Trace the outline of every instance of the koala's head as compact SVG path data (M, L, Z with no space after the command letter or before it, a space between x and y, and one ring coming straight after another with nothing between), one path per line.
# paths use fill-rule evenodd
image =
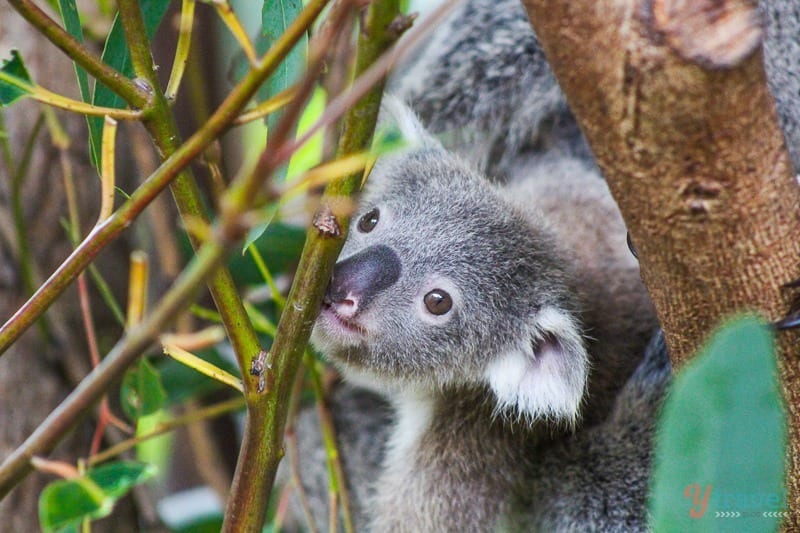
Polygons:
M389 110L404 134L419 143L412 150L382 158L372 171L329 286L312 337L312 342L352 380L373 382L373 387L394 389L484 385L493 390L500 408L532 416L571 420L577 415L587 376L588 364L567 267L545 227L515 207L493 186L429 137L410 112L394 103Z

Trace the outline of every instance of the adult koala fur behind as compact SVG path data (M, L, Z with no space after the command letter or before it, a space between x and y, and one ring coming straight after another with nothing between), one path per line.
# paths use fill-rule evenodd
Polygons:
M384 156L372 171L328 291L311 341L345 376L329 397L351 496L357 531L644 531L654 420L670 376L668 356L634 259L627 248L625 227L517 0L468 0L455 10L411 66L404 68L393 88L415 111L389 99L381 121L401 130L410 143L405 151ZM793 158L797 161L799 72L800 46L794 39L800 26L800 1L763 3L769 27L765 55L770 84ZM318 524L327 522L327 478L315 411L303 410L296 423L303 485Z

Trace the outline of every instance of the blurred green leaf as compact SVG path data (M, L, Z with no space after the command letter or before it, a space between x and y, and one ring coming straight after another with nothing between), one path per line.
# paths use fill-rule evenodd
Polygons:
M157 470L154 466L150 464L132 461L119 461L98 466L90 470L87 475L94 483L103 490L108 497L117 499L125 495L132 487L142 483L156 476Z
M653 531L775 531L781 521L775 513L785 510L784 474L785 422L772 335L764 323L751 316L732 321L720 329L696 358L677 376L665 402L659 426L650 503Z
M306 234L305 229L279 222L272 222L255 242L257 247L264 259L268 269L275 276L289 272L296 266L304 244ZM232 272L238 285L259 285L263 283L263 279L251 258L240 254L234 254L228 262L228 266ZM179 244L184 257L190 257L193 252L188 238L185 233L180 236Z
M122 408L131 421L137 421L143 416L155 413L165 404L167 397L158 372L146 359L140 359L139 363L127 371L123 379L120 393Z
M213 514L199 517L192 517L192 519L186 520L179 525L171 527L170 530L173 533L219 533L221 530L223 522L223 516L219 514Z
M107 38L102 56L102 60L126 76L131 78L133 74L129 51L121 22L118 15L114 21L110 32ZM169 0L141 0L140 5L144 21L145 29L148 39L152 39L170 3ZM124 108L125 104L122 98L100 82L96 82L92 103L95 105L116 108ZM103 117L89 117L89 124L91 135L92 159L97 167L100 163L100 144L102 140Z
M66 480L58 480L48 484L42 492L39 499L39 519L42 530L46 532L63 531L67 528L79 526L84 518L92 519L107 516L112 510L114 501L95 483L90 479L82 476L77 478Z
M84 43L82 27L75 0L58 0L58 8L65 30L80 43ZM83 101L89 103L92 97L89 85L88 76L86 72L78 63L73 61L73 65L75 72L81 97ZM87 115L87 123L89 127L90 146L94 146L94 136L98 134L93 126L94 122Z
M285 31L301 11L303 6L301 0L265 0L262 9L262 28L261 37L256 40L256 50L262 56ZM304 35L268 80L259 92L260 99L265 100L292 86L301 76L305 69L308 41L307 35ZM269 118L267 126L272 127L275 119ZM269 117L274 117L279 114L273 114Z
M295 177L321 163L324 140L324 132L320 130L292 156L284 172L286 176ZM327 98L324 89L317 87L305 108L298 123L297 136L303 135L314 124L324 111ZM265 222L251 229L243 245L243 250L258 239L268 228L278 210L277 206L273 204L268 206L265 211Z
M17 49L11 49L11 59L4 59L0 71L4 76L11 79L0 79L0 107L4 107L9 105L20 98L26 96L31 93L13 82L14 80L27 85L34 85L21 57Z
M77 530L82 520L102 518L110 514L116 501L127 493L132 487L145 481L155 475L155 468L146 464L127 461L122 461L100 466L77 478L53 481L42 492L39 499L39 518L42 529L46 532Z
M297 176L321 163L324 139L324 131L320 129L296 152L291 157L286 174L291 177ZM327 98L325 90L320 87L316 87L301 116L298 123L297 136L301 136L313 126L321 116L325 109Z

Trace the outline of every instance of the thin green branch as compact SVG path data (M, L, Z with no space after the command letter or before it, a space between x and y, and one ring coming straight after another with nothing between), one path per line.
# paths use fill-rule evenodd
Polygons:
M170 76L165 94L166 98L170 101L174 101L180 87L190 51L195 8L195 0L183 0L182 3L178 40L174 59Z
M30 243L26 230L27 226L22 201L22 186L27 176L37 138L45 122L44 115L39 115L25 144L22 157L13 173L11 183L11 205L17 243L17 251L23 286L26 295L32 294L35 288L33 269L33 263L31 258ZM42 327L46 333L46 327L42 322Z
M40 316L102 249L119 236L141 212L184 168L222 133L247 104L266 78L268 78L326 4L328 0L317 0L310 2L292 25L265 55L255 68L249 71L205 124L159 166L157 170L134 191L126 202L108 219L90 233L37 291L0 329L0 354L4 353L17 338Z
M138 87L129 79L106 64L101 60L89 52L87 48L68 33L56 22L30 0L8 0L9 4L24 18L43 35L64 52L73 60L99 81L126 100L133 108L142 109L148 107L149 99L147 93Z
M332 223L324 225L334 230L328 231L314 227L310 228L287 304L282 314L269 358L271 365L265 371L268 388L257 408L249 410L242 446L223 525L223 531L260 531L267 497L274 482L277 467L283 454L283 434L287 413L287 400L315 319L318 313L323 293L332 272L332 268L342 246L350 215L342 206L342 198L356 190L361 181L362 174L355 174L328 184L317 215ZM362 74L399 35L390 35L390 25L400 15L399 0L380 0L372 3L367 11L366 26L360 33L356 64L356 76ZM339 155L369 148L378 114L384 84L378 83L347 113ZM255 169L270 167L283 149L278 139L278 155L271 151L265 152ZM276 139L288 138L283 118L276 129ZM284 119L292 113L291 107L284 115ZM304 81L297 93L306 89ZM247 194L254 194L253 190L242 189ZM333 28L340 28L334 21Z
M329 491L338 496L341 503L343 523L346 533L354 532L349 495L346 484L346 480L337 443L334 422L326 402L325 392L315 356L309 348L304 353L305 366L311 379L312 387L315 397L326 456L329 478ZM332 517L334 525L339 517Z
M93 466L119 455L143 442L178 428L198 421L211 419L243 408L245 404L244 399L241 396L189 412L181 416L159 423L155 429L150 432L123 441L89 458L88 465Z
M0 465L0 500L31 471L31 457L48 453L75 425L104 393L151 344L167 324L180 312L187 307L198 287L222 262L234 244L244 237L245 229L236 213L229 211L227 217L223 217L212 233L214 238L199 249L196 256L156 307L141 323L120 340L104 359L42 423L33 434ZM256 68L250 71L203 128L173 154L129 199L123 206L101 225L97 226L52 276L0 331L0 348L5 350L91 260L103 246L112 240L175 175L214 138L243 107L263 80L273 71L278 63L262 61ZM243 197L239 191L257 189L267 176L251 173L234 182L223 200L224 205L238 206L240 215L257 206L257 196ZM284 51L282 56L272 50L266 54L279 61L292 47L291 36L297 37L303 33L297 26L304 23L310 25L325 5L326 1L318 0L308 4L293 26L296 31L285 34L277 43ZM260 410L251 410L245 425L260 428L267 427ZM263 522L264 497L256 511ZM254 484L256 497L265 496L262 488ZM245 398L249 403L261 396L251 394ZM247 443L260 447L260 443L245 439ZM249 454L259 453L257 449L250 449Z
M31 471L31 458L49 453L55 446L90 410L116 380L120 379L126 370L153 342L168 323L183 309L187 306L208 274L222 262L230 247L213 242L203 247L158 305L140 324L119 341L100 363L37 428L0 466L0 500Z

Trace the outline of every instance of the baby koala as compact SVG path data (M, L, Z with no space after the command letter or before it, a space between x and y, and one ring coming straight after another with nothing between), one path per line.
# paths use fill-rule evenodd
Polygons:
M553 158L518 167L521 174L502 186L493 184L443 147L423 129L412 112L391 98L384 110L384 122L395 124L409 141L410 149L382 157L373 169L334 272L311 341L352 383L381 394L395 411L379 470L371 480L350 479L350 484L371 482L370 500L360 503L359 529L374 531L493 531L499 528L531 528L553 518L532 499L548 456L593 462L573 467L598 469L605 459L592 453L570 452L585 435L604 433L593 427L626 416L613 412L621 389L639 364L657 323L625 241L626 231L602 179L578 160ZM639 406L645 420L632 424L643 431L647 451L654 410L669 375L666 350L650 350L660 362L651 399L622 403ZM644 522L644 493L619 496L621 503L609 525ZM649 452L643 460L623 462L617 478L646 486ZM574 490L598 493L597 514L581 503L578 515L602 515L607 502L606 488L591 486L576 486ZM582 519L564 512L564 523L579 527ZM549 488L548 495L558 494L558 487Z

